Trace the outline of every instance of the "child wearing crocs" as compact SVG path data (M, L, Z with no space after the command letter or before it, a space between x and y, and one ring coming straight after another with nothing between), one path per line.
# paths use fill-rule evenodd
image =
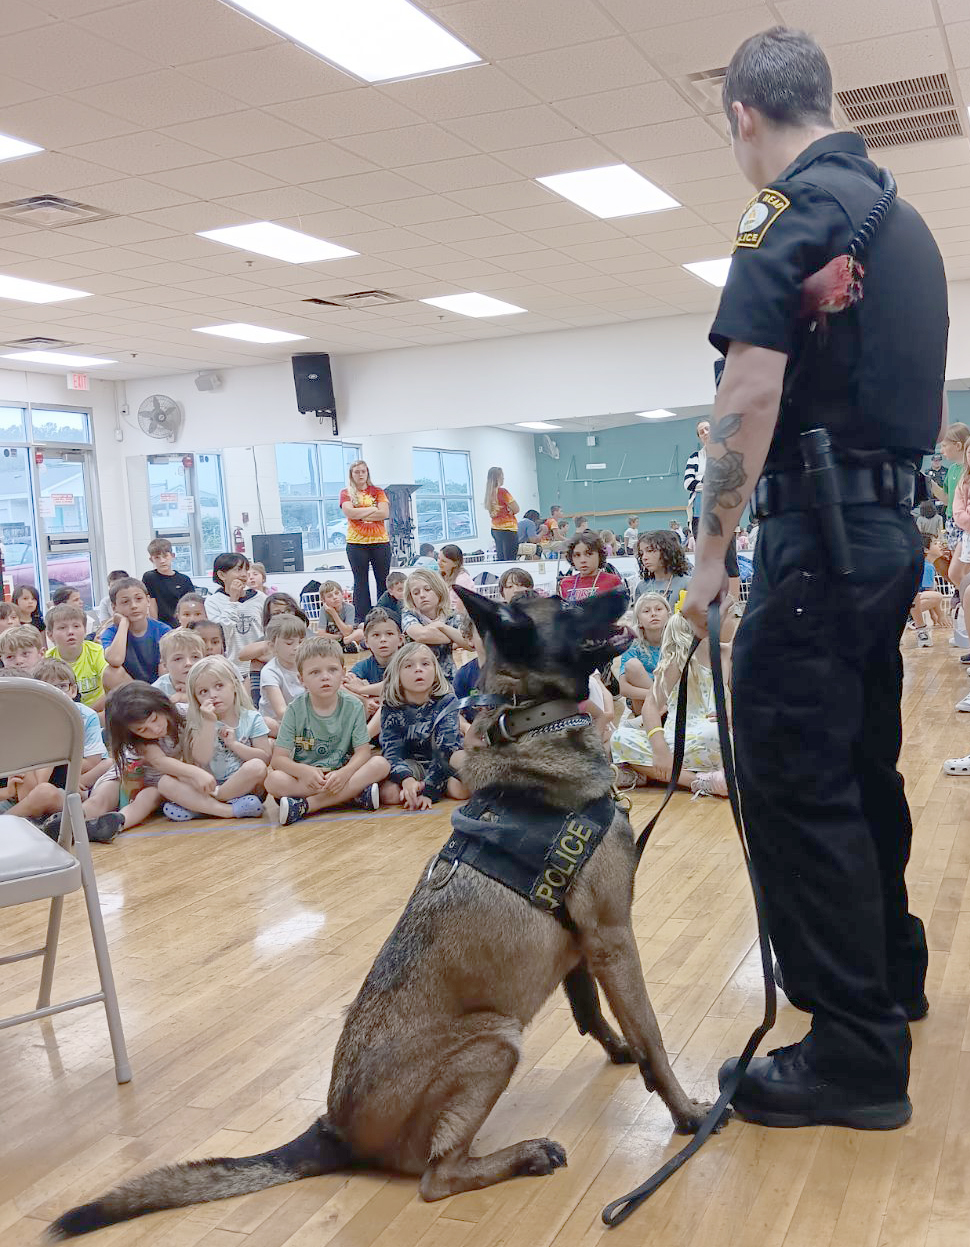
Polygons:
M297 651L297 668L304 691L287 706L281 723L265 789L279 801L279 825L288 825L318 811L351 802L371 811L379 807L379 784L388 777L389 767L384 758L371 753L362 701L343 689L344 666L341 644L336 640L315 636L306 638Z
M182 796L165 802L163 814L174 821L187 821L199 814L238 818L259 817L264 807L255 792L265 781L270 751L268 727L253 706L232 662L219 656L200 659L189 671L187 682L187 718L184 742L186 757L213 777L216 787L209 793L202 793L186 785Z

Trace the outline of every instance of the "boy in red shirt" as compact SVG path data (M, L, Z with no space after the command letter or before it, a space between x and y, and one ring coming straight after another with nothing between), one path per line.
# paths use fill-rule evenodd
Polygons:
M578 601L622 587L624 583L621 577L602 569L606 559L605 546L597 533L588 530L573 536L567 548L567 554L576 574L564 577L559 584L559 597L569 601Z

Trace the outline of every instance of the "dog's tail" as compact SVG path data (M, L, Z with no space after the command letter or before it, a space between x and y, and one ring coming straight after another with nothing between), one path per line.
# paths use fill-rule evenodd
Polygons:
M222 1199L338 1170L348 1165L352 1159L350 1149L324 1116L316 1120L310 1128L294 1140L268 1152L244 1158L220 1158L189 1162L163 1168L130 1180L93 1202L73 1208L57 1219L49 1229L50 1237L57 1240L75 1237L152 1212Z

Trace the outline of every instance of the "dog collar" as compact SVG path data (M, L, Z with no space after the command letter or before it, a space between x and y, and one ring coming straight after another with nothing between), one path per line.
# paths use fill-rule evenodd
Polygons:
M589 715L580 711L577 702L566 699L553 699L541 702L509 706L508 702L500 697L488 696L487 701L493 708L497 705L505 706L495 723L483 734L489 745L511 743L530 737L589 727L592 721ZM481 707L483 699L475 698L476 705Z

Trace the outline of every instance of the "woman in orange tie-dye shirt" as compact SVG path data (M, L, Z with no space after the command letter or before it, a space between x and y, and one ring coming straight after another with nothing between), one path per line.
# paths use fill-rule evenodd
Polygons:
M508 490L504 488L504 473L500 467L493 467L488 470L484 500L484 506L489 514L491 523L491 533L496 546L496 561L515 561L518 553L518 527L516 517L520 507Z
M352 463L349 468L348 485L340 494L340 506L348 521L347 542L346 547L349 565L354 577L354 605L357 624L363 622L372 605L369 580L369 569L373 567L378 599L386 590L386 581L391 562L390 544L386 524L389 514L389 505L386 493L371 481L368 465L362 459Z

